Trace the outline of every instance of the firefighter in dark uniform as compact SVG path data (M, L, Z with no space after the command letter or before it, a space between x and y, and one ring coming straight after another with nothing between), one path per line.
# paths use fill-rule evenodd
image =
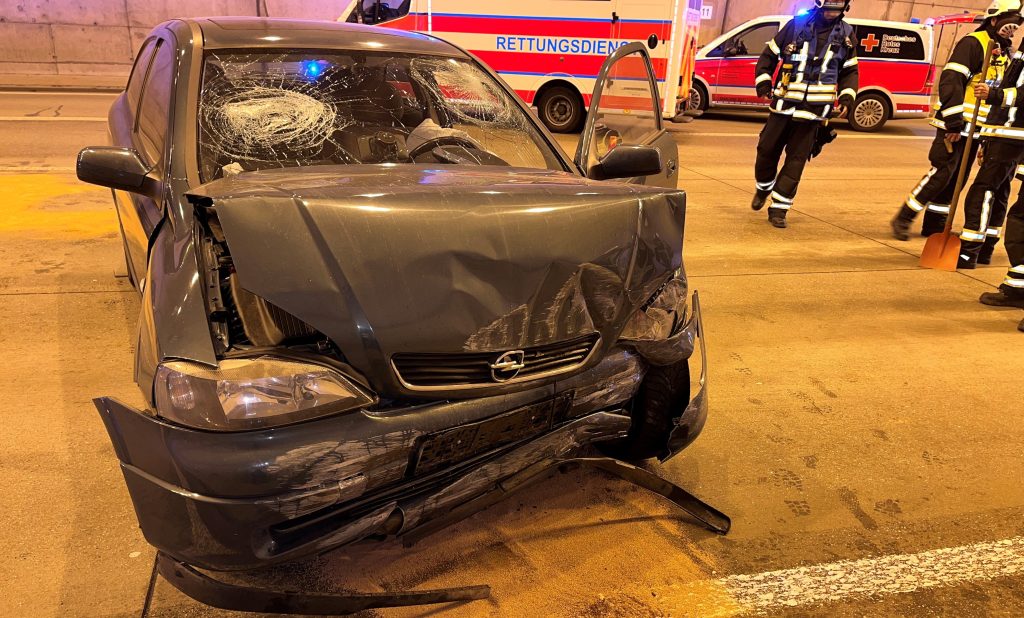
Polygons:
M998 292L988 292L981 295L980 302L986 305L1000 307L1013 307L1024 309L1024 189L1023 187L1015 204L1010 210L1006 220L1004 239L1005 247L1010 263L1010 267L1005 278L1000 287ZM1024 319L1018 325L1018 330L1024 332Z
M918 213L926 210L921 234L927 236L943 231L955 188L966 138L975 127L968 126L978 102L974 90L977 85L986 83L999 84L1007 62L1004 54L1011 44L1010 39L1004 36L1006 26L1015 24L1020 17L1021 0L996 0L988 10L989 16L978 29L958 42L941 74L939 84L939 97L931 123L938 130L928 156L932 167L910 194L891 223L893 236L900 240L908 240L910 227ZM989 41L996 41L998 48L997 55L991 60L988 75L980 75ZM978 112L978 124L985 123L990 106L982 104ZM974 141L968 165L972 163L981 142Z
M961 251L958 263L959 269L974 269L993 229L1001 225L1005 214L1005 202L1000 194L1011 182L1015 172L1024 159L1024 107L1020 100L1024 95L1024 54L1017 52L1005 73L1002 87L992 88L982 83L975 87L976 97L992 107L986 124L979 131L985 140L983 160L976 179L967 196L964 208L964 225L961 235ZM1018 13L1018 23L1005 25L1005 32L1011 36L1024 20Z
M755 166L756 191L752 204L754 211L762 209L770 195L772 202L768 210L769 220L774 227L786 228L786 214L792 208L803 171L815 145L818 130L835 108L842 118L853 104L857 93L859 76L852 27L842 19L850 6L850 0L817 0L815 9L788 22L767 45L755 66L757 95L772 100L769 117L760 135ZM782 66L774 85L773 76L780 62ZM779 165L784 150L786 156L780 172Z

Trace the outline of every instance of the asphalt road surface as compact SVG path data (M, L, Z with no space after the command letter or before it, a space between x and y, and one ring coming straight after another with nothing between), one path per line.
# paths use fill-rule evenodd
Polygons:
M1001 248L994 266L958 274L918 269L922 238L903 243L890 239L887 220L924 172L930 131L923 121L892 122L880 135L841 133L841 139L810 165L787 230L776 230L749 208L755 141L762 117L719 115L674 127L682 150L680 183L689 193L685 263L703 302L709 348L711 417L695 446L657 470L732 516L735 528L726 538L707 533L657 498L598 472L559 473L407 551L392 543L355 547L259 575L258 581L274 587L376 591L489 583L492 600L456 606L380 611L373 616L1018 616L1024 614L1024 421L1024 334L1015 331L1024 311L983 308L976 298L999 283L1007 265ZM110 445L90 399L105 394L139 404L131 373L138 302L126 279L110 193L74 180L74 156L82 146L106 143L108 95L0 94L0 374L0 482L5 500L0 537L0 616L228 616L199 605L151 575L154 553L141 536Z

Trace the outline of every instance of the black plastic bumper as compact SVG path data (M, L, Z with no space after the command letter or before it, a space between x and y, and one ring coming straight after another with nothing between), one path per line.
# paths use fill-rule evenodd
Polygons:
M210 433L176 426L107 398L95 400L119 459L143 533L153 546L182 562L217 570L244 570L292 560L375 535L403 533L492 489L496 484L530 466L590 453L594 444L623 437L629 429L630 417L616 406L631 398L645 367L639 356L622 350L592 370L556 384L502 396L373 412L358 412L274 429L234 433ZM425 438L499 419L529 417L546 414L551 426L535 438L515 434L498 449L421 472L414 469ZM691 365L691 400L667 440L671 457L694 440L703 428L708 409L704 385L706 373L699 305L695 298L693 319L672 338L686 356L701 350L700 364Z

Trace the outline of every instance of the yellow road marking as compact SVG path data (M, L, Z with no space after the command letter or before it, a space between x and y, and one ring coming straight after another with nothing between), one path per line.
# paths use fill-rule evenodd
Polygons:
M0 175L0 195L4 195L0 208L0 233L21 233L49 238L61 236L98 237L117 231L117 219L109 193L65 176L38 174L16 174L12 175Z

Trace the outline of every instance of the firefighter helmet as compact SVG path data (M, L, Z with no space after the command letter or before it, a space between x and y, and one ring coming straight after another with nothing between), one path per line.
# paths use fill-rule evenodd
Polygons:
M815 0L816 8L823 10L833 10L845 12L849 10L850 6L850 0Z
M992 27L999 37L1008 40L1012 39L1021 24L1024 23L1024 17L1021 13L1024 3L1022 0L994 0L987 11L988 19L993 24Z
M1021 0L993 0L987 11L987 15L990 16L1000 15L1006 13L1020 13L1024 5Z

